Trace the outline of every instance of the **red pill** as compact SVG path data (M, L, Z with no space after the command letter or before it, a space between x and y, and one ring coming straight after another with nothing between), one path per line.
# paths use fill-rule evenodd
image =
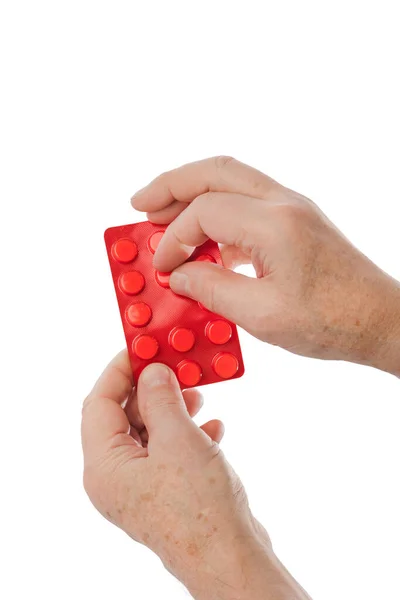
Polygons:
M163 287L165 288L169 288L170 286L169 285L170 273L166 273L157 271L155 273L155 278L158 284Z
M208 323L205 330L206 335L211 342L215 344L221 345L227 343L230 339L232 335L232 327L227 321L223 320L216 320Z
M119 286L121 290L125 293L129 295L135 295L140 293L143 289L145 285L145 280L143 276L140 272L136 271L129 271L122 274L119 279Z
M133 326L138 327L142 327L148 324L152 317L152 312L149 306L145 303L136 303L129 305L126 311L126 318L129 323Z
M159 347L157 340L153 337L148 335L141 335L136 337L132 344L133 350L138 357L145 360L149 360L153 358L157 354Z
M214 358L212 362L213 368L217 375L224 379L228 379L234 376L238 370L239 366L238 359L233 354L224 352L219 352Z
M157 231L151 235L148 241L148 246L150 251L154 254L164 234L164 231Z
M185 386L189 387L197 385L200 381L202 376L202 372L200 366L196 362L188 360L184 360L178 364L177 369L177 375L180 382Z
M153 255L163 251L163 236L168 235L167 224L143 222L106 229L105 234L106 246L129 354L134 380L138 381L143 368L150 363L161 362L170 366L176 375L180 389L190 389L201 385L234 380L244 372L236 326L229 319L211 310L211 303L204 304L174 291L170 284L172 273L160 272L153 264ZM218 244L208 239L204 245L190 248L190 255L186 261L204 262L204 269L222 267Z
M129 239L119 239L113 244L111 252L114 259L121 263L127 263L131 262L137 257L138 251L136 243Z
M192 349L194 345L195 341L195 337L193 331L189 329L179 327L175 327L170 333L168 339L171 346L176 350L180 352L186 352Z

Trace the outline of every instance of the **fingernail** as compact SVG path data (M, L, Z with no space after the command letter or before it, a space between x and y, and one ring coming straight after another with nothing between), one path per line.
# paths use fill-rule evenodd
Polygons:
M177 271L173 271L170 276L169 284L171 289L177 293L188 294L189 290L189 279L187 275L183 273Z
M161 364L151 364L144 369L140 377L141 383L148 387L156 387L162 385L168 384L171 379L170 375L170 371L165 365Z

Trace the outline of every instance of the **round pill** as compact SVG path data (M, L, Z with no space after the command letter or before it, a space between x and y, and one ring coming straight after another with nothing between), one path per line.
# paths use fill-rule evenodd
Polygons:
M148 246L150 251L154 254L164 234L164 231L157 231L151 235L148 241Z
M163 287L165 288L169 288L169 283L170 273L166 273L158 271L156 271L155 274L155 278L158 284Z
M232 327L227 321L223 320L215 320L208 323L205 330L206 335L211 342L215 344L221 345L227 343L230 339L232 335Z
M177 351L182 352L186 352L192 349L194 345L195 341L195 337L193 332L189 329L179 327L175 327L169 334L169 342L172 347Z
M195 261L206 262L216 263L216 261L213 256L206 254L202 254L204 255L199 255L195 260Z
M196 362L188 360L184 360L178 364L177 369L177 375L179 380L183 385L188 387L197 385L200 381L202 376L202 372L200 366Z
M140 293L143 289L145 284L145 280L143 276L140 272L136 271L129 271L122 274L119 279L119 286L121 290L125 293L129 295L135 295Z
M228 379L234 376L238 370L239 366L238 359L233 354L224 352L220 352L213 358L212 365L214 370L218 376L224 379Z
M137 257L138 251L136 243L129 239L119 239L113 244L112 249L112 255L114 259L121 263L127 263L131 262Z
M140 335L134 339L132 347L136 355L140 358L146 360L152 359L157 354L159 347L157 340L153 337L148 335Z
M138 327L142 327L148 324L152 316L152 312L149 306L145 303L135 303L130 305L129 305L126 311L126 318L129 323L133 326Z

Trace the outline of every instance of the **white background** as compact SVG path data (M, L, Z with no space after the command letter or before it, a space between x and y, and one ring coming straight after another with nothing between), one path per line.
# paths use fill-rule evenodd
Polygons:
M160 172L188 161L218 154L231 154L314 199L335 223L380 266L400 279L399 208L399 21L395 13L397 2L251 1L27 1L0 1L0 100L1 392L1 559L0 597L9 600L28 598L52 599L185 598L187 592L164 571L157 558L100 517L88 501L81 486L80 413L82 400L106 362L125 344L103 243L104 228L142 219L129 206L130 195ZM245 336L241 336L248 373L243 379L206 388L206 402L200 421L218 416L228 427L222 449L244 480L256 516L266 525L280 558L316 600L400 598L399 383L394 377L358 366L299 358Z

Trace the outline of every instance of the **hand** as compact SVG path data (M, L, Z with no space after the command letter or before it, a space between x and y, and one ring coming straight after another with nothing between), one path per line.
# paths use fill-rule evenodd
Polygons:
M131 537L152 549L161 559L166 567L186 585L195 598L211 600L237 598L253 600L273 598L279 600L308 598L275 557L267 533L251 514L241 482L226 461L218 445L223 433L222 423L213 420L199 429L191 418L201 404L197 391L192 390L182 393L173 372L163 365L149 365L139 379L137 394L132 389L133 382L127 354L123 351L107 368L84 403L82 423L82 438L85 464L84 481L87 492L93 503L106 518L128 533Z
M154 257L154 266L161 271L173 271L169 283L175 292L198 300L211 310L235 322L260 339L302 355L330 359L342 359L371 365L400 375L400 285L370 261L345 238L312 201L280 185L262 173L228 157L220 157L189 164L162 175L132 197L133 208L148 213L149 220L155 223L170 223ZM225 270L205 262L183 263L197 246L209 238L220 243ZM253 263L257 278L246 277L229 269L244 263Z

